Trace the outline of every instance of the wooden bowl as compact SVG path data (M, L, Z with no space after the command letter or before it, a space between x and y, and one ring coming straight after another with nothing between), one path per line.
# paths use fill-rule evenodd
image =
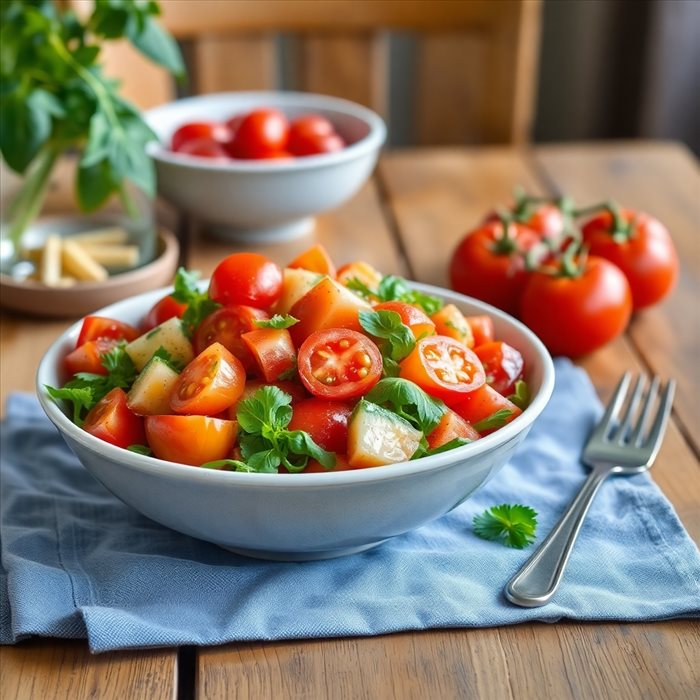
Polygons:
M157 256L152 262L129 271L111 276L104 281L79 283L72 287L60 288L49 287L33 280L18 281L7 275L0 274L0 307L34 316L61 318L77 318L88 314L104 306L137 294L167 285L172 282L178 264L179 252L179 244L175 236L169 231L161 229L158 236L157 249Z

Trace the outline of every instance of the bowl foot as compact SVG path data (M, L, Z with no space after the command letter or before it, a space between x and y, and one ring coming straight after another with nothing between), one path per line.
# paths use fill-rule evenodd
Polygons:
M207 232L219 240L250 244L272 243L285 242L310 234L315 226L315 219L311 216L286 224L262 228L233 228L218 224L211 224L206 227Z
M296 562L321 560L341 557L358 553L375 547L387 540L381 540L379 541L352 547L343 547L329 550L298 552L271 551L231 547L224 545L219 545L223 548L233 553L252 558L279 561Z

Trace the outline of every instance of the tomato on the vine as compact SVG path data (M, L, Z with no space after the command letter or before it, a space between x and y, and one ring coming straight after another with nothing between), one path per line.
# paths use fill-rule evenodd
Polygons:
M619 267L625 275L630 285L634 310L650 306L660 301L671 291L678 277L679 262L671 237L663 224L646 213L628 210L602 212L583 225L582 234L591 254L605 258Z
M213 272L209 287L209 295L215 301L224 305L238 304L250 306L261 309L267 309L278 300L282 292L283 277L280 267L267 257L256 253L233 253L220 262Z

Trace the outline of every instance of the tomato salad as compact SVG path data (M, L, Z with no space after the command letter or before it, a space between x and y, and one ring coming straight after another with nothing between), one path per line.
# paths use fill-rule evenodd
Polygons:
M494 337L494 326L489 316L466 316L454 305L415 290L398 276L384 276L364 261L352 262L337 269L323 247L316 244L283 269L261 254L239 253L228 256L216 268L205 292L195 273L179 270L172 293L159 301L147 312L139 329L116 319L88 316L83 321L76 348L63 359L69 379L62 388L46 387L53 399L71 404L74 421L89 433L116 446L165 460L214 469L267 473L331 471L381 466L413 459L458 447L501 428L519 415L529 402L524 360L519 350Z

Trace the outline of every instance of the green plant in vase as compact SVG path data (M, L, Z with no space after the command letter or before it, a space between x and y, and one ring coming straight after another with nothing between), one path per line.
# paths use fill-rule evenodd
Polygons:
M50 177L59 157L68 151L78 155L75 184L76 201L85 213L100 209L114 194L118 195L126 212L134 214L136 206L129 193L134 186L151 198L155 192L155 175L153 163L146 153L145 144L156 138L135 107L119 95L119 83L104 74L99 60L103 41L126 38L143 54L178 77L184 74L183 62L177 44L155 19L160 13L159 3L152 0L95 0L90 13L84 16L60 7L50 0L2 0L0 7L0 151L6 164L23 177L23 183L5 214L7 222L6 238L16 255L24 232L41 211Z

